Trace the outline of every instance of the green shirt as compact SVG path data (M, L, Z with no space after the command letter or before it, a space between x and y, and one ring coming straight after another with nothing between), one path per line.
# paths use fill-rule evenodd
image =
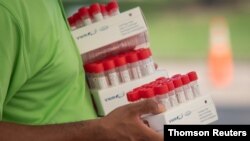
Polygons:
M94 110L89 92L86 86L82 66L82 62L77 48L71 36L63 11L61 1L57 0L0 0L0 121L8 121L18 123L37 125L71 122L96 118L96 114Z

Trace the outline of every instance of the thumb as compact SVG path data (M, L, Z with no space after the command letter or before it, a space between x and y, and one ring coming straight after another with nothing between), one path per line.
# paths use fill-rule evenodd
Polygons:
M153 114L157 114L161 113L165 111L165 109L164 105L163 105L159 103L155 100L151 99L148 99L143 101L135 103L134 103L130 105L133 110L135 113L136 114L142 115L144 114L148 114L152 113Z

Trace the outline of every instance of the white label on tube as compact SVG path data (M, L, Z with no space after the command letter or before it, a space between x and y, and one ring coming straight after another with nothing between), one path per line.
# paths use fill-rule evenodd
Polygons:
M140 62L140 70L142 74L142 76L148 75L147 74L147 69L145 61L141 61L143 62Z
M138 79L139 77L139 75L136 67L133 67L129 70L131 70L131 72L133 79Z
M141 62L140 67L141 65L141 71L143 76L146 76L155 72L154 61L153 63L152 59L148 58L150 59L147 59Z
M119 84L119 78L116 72L111 72L113 73L108 73L108 76L111 86L115 86Z
M194 96L197 97L201 95L199 88L199 85L196 83L192 83L194 84L190 85Z
M83 22L79 21L78 21L76 26L78 27L76 28L79 28L83 26Z
M96 86L98 87L96 88L103 89L108 87L108 84L105 76L99 76L94 79L95 83L95 87Z
M109 16L107 15L103 15L104 20L105 19L109 18Z
M190 87L186 87L188 88L184 89L185 91L184 90L186 98L189 100L193 100L194 98L194 96Z
M122 82L126 82L130 81L130 75L128 70L127 69L125 70L120 71L120 75Z
M98 13L94 15L94 19L96 23L97 22L103 20L103 17L101 13Z
M187 101L186 100L184 91L176 91L177 98L179 102L179 103L183 103Z
M175 94L174 93L170 95L169 96L172 107L174 107L178 105L179 104L177 98Z
M151 74L155 72L155 69L154 62L151 61L148 65L148 73Z
M140 66L138 66L136 67L139 78L143 77L142 76L141 69L140 71Z
M163 97L165 98L161 97L160 96L159 101L160 103L164 105L166 109L170 109L171 108L171 104L170 99L169 97Z
M89 25L92 23L90 18L88 18L83 21L84 25L84 26Z
M110 16L114 16L120 14L120 11L118 9L116 10L111 11Z

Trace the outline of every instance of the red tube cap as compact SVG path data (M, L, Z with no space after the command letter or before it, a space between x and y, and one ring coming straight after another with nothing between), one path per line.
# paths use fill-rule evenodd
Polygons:
M171 77L173 78L177 78L183 76L180 74L175 74L175 75Z
M101 9L99 4L97 3L95 3L91 5L89 9L89 13L91 16L92 18L93 16L94 15L98 13L101 13Z
M131 52L127 54L126 57L126 61L129 63L133 63L138 61L138 57L136 52Z
M178 88L182 86L183 85L182 81L180 77L176 78L174 78L173 81L175 88Z
M108 60L103 61L103 66L105 71L110 70L115 68L115 64L113 60L110 59Z
M127 64L125 56L119 56L115 58L114 57L115 66L118 67L122 66Z
M94 73L94 69L96 65L95 63L91 63L89 64L85 64L84 67L85 71L89 73Z
M145 99L150 98L151 98L155 96L154 93L154 89L152 88L145 88L141 90L139 90L139 95L143 98L147 98Z
M116 0L114 0L110 2L107 4L107 11L109 11L109 12L113 10L117 10L119 7L119 6Z
M83 7L79 9L78 12L82 18L86 18L87 17L88 19L89 15L89 9L87 7Z
M150 55L151 57L152 55L152 50L151 52L150 48L145 48L145 50L147 50Z
M166 94L169 90L167 85L157 85L159 86L155 86L154 89L155 95L161 95Z
M127 97L128 101L133 102L138 101L140 99L140 95L139 95L138 91L132 91L128 93L127 92Z
M104 68L102 63L99 63L95 65L94 68L94 73L100 73L104 72Z
M101 12L104 16L105 15L107 14L107 10L105 5L103 4L100 5L101 11Z
M185 85L189 83L190 83L190 79L189 79L188 75L182 75L181 78L183 84Z
M193 72L190 72L187 74L191 82L192 81L196 81L198 78L197 73L195 71L191 71Z
M175 89L175 87L173 81L172 80L168 82L167 81L167 85L170 92L171 91Z
M75 13L73 16L73 17L75 21L76 22L82 19L81 18L81 17L79 13Z
M151 56L148 50L146 49L141 49L143 50L138 50L138 52L137 52L139 60L142 60L150 57Z
M76 23L76 21L74 17L72 16L68 18L68 21L70 26L74 26Z

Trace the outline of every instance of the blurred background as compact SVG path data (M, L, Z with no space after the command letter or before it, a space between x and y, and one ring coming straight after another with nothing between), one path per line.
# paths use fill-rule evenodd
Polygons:
M212 95L217 107L219 115L219 121L213 124L250 124L250 0L119 0L120 12L139 6L142 8L146 21L148 25L151 45L155 60L161 68L167 69L170 76L179 73L186 73L193 70L198 71L200 88L202 93L207 93ZM63 0L65 5L66 13L68 16L75 12L80 7L84 5L88 5L95 2L106 2L109 0Z

